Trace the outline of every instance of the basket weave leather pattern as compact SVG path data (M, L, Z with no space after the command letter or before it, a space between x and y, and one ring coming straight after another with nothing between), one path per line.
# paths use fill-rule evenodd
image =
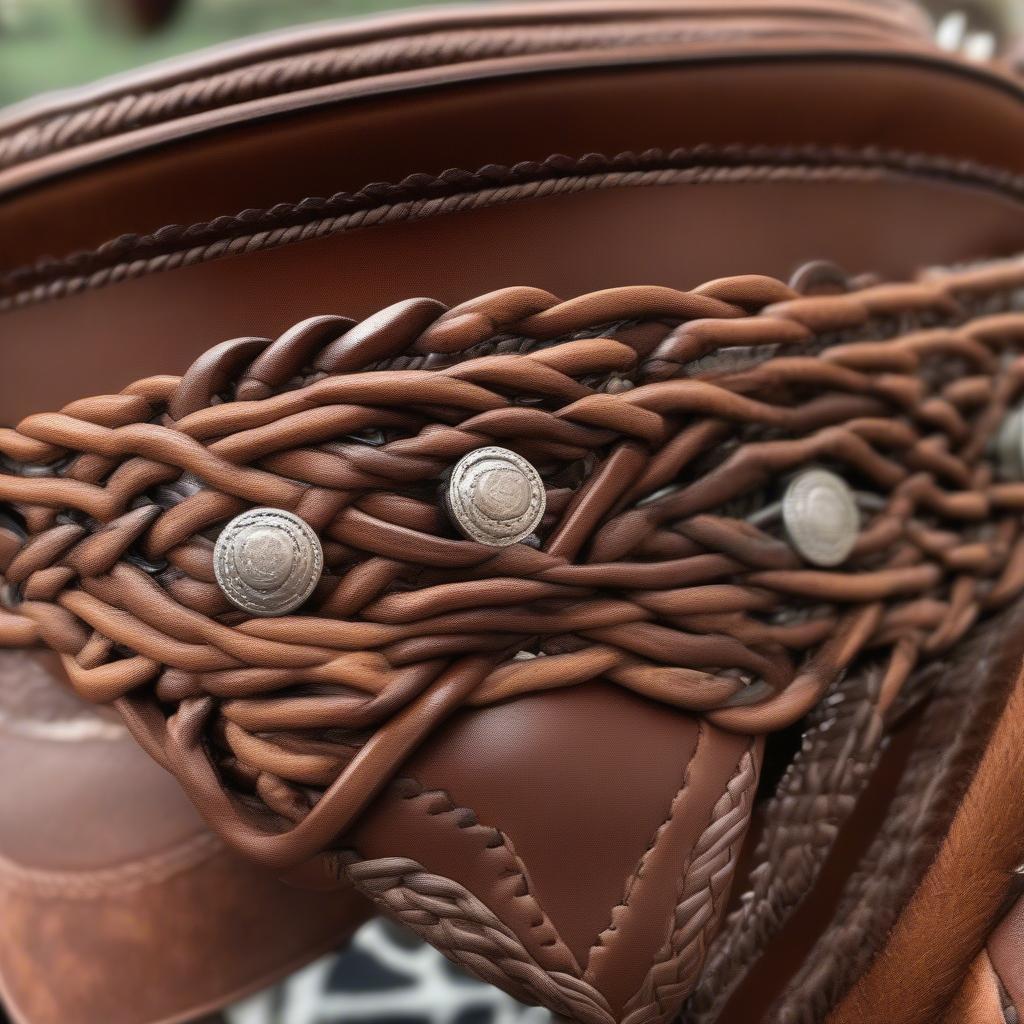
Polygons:
M992 439L1021 392L1024 262L1010 261L835 294L806 295L759 275L718 280L691 291L628 286L564 301L532 288L508 288L450 309L428 299L407 300L358 324L338 316L313 317L276 340L243 337L212 348L181 377L155 377L0 431L0 499L13 514L0 524L0 561L6 610L0 612L0 644L57 650L76 689L92 701L114 702L142 745L177 776L220 835L252 857L280 869L347 846L344 838L403 763L455 711L602 680L741 736L771 732L803 716L858 658L877 667L873 712L883 719L916 664L950 649L980 617L1008 605L1024 586L1023 483L1001 479L991 456ZM757 746L750 742L687 858L663 947L633 997L614 1008L591 980L543 965L474 894L409 859L344 857L344 871L366 892L479 974L580 1021L667 1019L692 990L726 895L757 782ZM278 619L252 619L232 609L215 583L212 550L217 531L238 512L262 504L295 511L324 541L325 576L305 608ZM542 472L548 509L535 541L499 550L458 538L436 499L448 471L465 453L494 443L514 449ZM750 521L793 471L825 463L875 499L846 566L824 570L804 563L776 522Z

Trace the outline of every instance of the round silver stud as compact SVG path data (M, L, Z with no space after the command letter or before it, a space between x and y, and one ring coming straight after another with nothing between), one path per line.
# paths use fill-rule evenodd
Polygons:
M514 544L529 536L540 525L546 506L546 495L542 479L537 471L526 459L504 448L492 446L472 451L459 460L450 476L446 496L448 511L460 532L468 538L490 546L501 547Z
M1024 480L1024 405L1021 405L1007 413L995 438L995 450L1000 476L1004 479L1014 481Z
M801 472L790 481L782 500L782 513L785 529L791 544L805 560L821 567L836 566L845 561L855 545L860 527L860 514L852 491L846 482L836 474L821 468L811 468Z
M299 517L289 512L271 508L256 508L240 514L227 524L218 538L214 553L214 566L217 582L227 598L238 608L257 616L283 615L295 609L308 598L320 578L323 567L322 547L316 533Z

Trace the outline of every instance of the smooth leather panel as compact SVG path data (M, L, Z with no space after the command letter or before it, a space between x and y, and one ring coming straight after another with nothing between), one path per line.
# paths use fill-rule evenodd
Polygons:
M39 257L95 246L124 232L143 233L170 223L189 223L243 210L357 189L372 181L398 181L410 173L437 174L451 167L473 170L484 164L539 160L555 152L576 155L710 144L867 145L930 153L1024 170L1024 147L1008 147L1005 139L1024 134L1024 106L1008 92L965 75L920 66L806 58L797 60L612 70L473 84L359 102L333 109L295 114L268 129L264 123L170 146L94 170L5 201L0 236L0 267L18 266Z
M55 657L12 651L0 652L0 777L7 781L0 789L0 856L36 870L93 870L152 856L209 831L173 777L151 760L119 722L100 717L95 709L51 681L64 675Z
M298 320L321 312L359 317L411 296L431 295L451 304L509 284L530 284L566 297L605 287L641 283L687 287L737 270L786 277L808 258L831 258L853 273L872 271L894 278L914 273L918 267L1012 252L1024 247L1024 205L961 187L893 181L868 184L720 184L622 189L542 199L359 231L158 274L0 316L4 371L0 376L0 422L11 423L39 409L54 409L82 395L115 391L146 374L183 372L195 356L226 337L251 335L273 337Z

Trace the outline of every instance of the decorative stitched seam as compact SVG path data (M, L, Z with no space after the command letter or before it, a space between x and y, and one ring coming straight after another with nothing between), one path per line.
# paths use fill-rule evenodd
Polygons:
M635 886L643 876L648 860L663 834L673 820L680 804L689 787L693 764L696 760L706 736L706 727L703 719L697 719L697 737L693 752L687 763L679 789L673 797L666 817L654 832L648 845L641 856L633 873L627 881L622 899L619 904L612 908L610 923L598 936L588 952L586 970L583 976L593 984L595 981L590 966L591 959L595 951L605 944L606 937L617 931L616 917L619 912L628 909Z
M398 184L372 184L354 193L339 193L327 199L311 198L185 226L172 224L150 235L123 235L92 250L57 259L45 259L0 275L0 312L227 256L241 255L362 228L557 195L625 187L776 181L875 181L888 174L990 189L1015 199L1024 199L1024 177L1004 170L926 154L873 148L790 146L701 146L667 152L624 153L612 158L594 154L578 158L555 155L542 162L523 162L510 167L488 165L475 172L449 170L438 176L411 175Z
M563 941L532 891L525 865L519 857L510 838L497 828L480 823L474 809L457 805L447 791L439 789L426 789L419 780L409 776L397 778L391 788L403 800L432 802L424 811L431 817L449 816L457 829L480 837L488 850L499 851L507 861L500 877L515 880L519 891L512 898L527 908L528 927L532 933L544 928L553 937L534 940L540 948L560 947L571 962L577 976L581 976L582 972L576 959Z
M110 868L76 871L50 870L25 867L5 857L0 857L0 888L16 889L39 897L86 900L109 896L114 892L122 893L163 882L196 867L224 849L222 842L212 834L203 832L167 851Z
M680 878L675 909L664 945L642 984L627 1004L623 1024L647 1024L654 1021L664 1021L676 1014L695 983L705 956L708 941L721 913L720 900L727 891L747 825L757 779L752 740L738 762L736 770L710 815L709 822L692 850L688 864Z

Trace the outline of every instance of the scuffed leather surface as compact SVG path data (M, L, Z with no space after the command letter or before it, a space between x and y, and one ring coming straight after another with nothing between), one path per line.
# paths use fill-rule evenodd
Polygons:
M0 845L0 985L16 1024L134 1024L190 1018L270 981L343 940L370 912L369 904L346 886L326 895L293 889L227 850L209 832L176 783L141 750L116 718L88 705L53 681L61 669L38 652L0 652Z
M0 978L17 1024L132 1024L154 1021L187 1020L263 986L344 940L365 917L365 902L350 890L325 896L291 888L218 846L195 863L146 883L130 863L99 875L21 874L0 862Z

